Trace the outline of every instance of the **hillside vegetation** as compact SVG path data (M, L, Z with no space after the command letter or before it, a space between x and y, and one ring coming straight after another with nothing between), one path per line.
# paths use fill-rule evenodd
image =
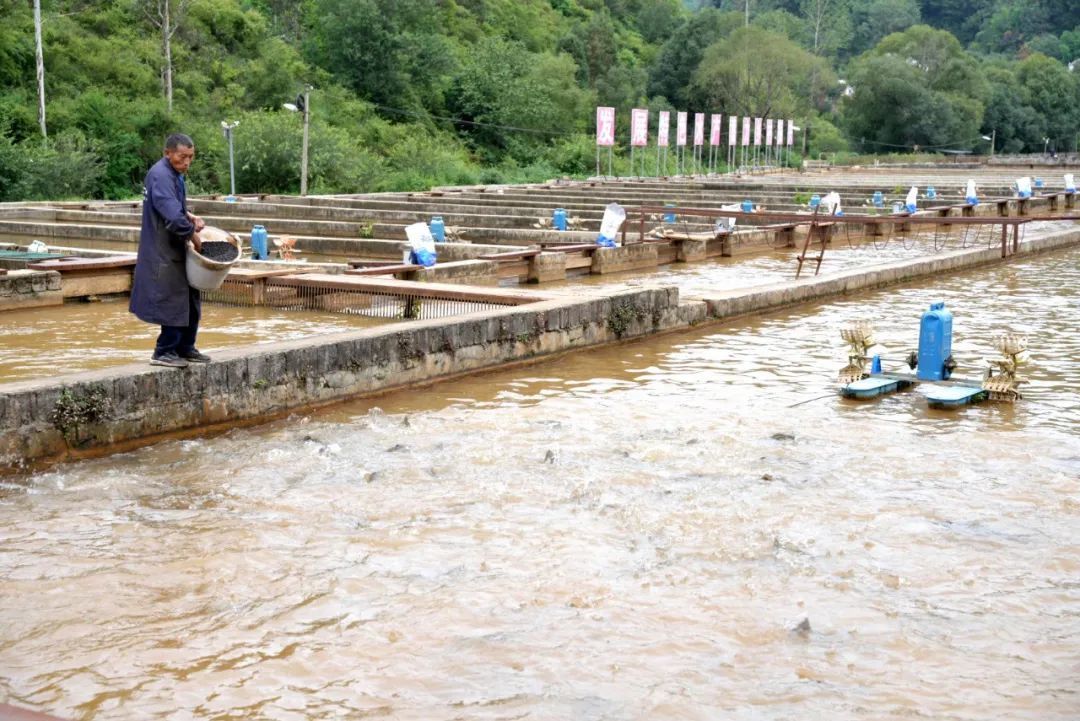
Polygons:
M309 193L417 189L439 184L512 182L591 173L594 167L593 108L609 104L619 110L619 137L625 140L630 107L791 118L809 131L807 153L880 153L951 150L990 151L984 136L995 137L996 152L1072 151L1080 133L1080 61L1080 3L1070 0L1025 3L1001 0L766 0L702 3L673 0L41 0L47 137L43 137L38 112L33 1L0 0L0 200L134 196L169 131L193 135L199 152L189 180L194 192L228 191L228 152L220 121L240 120L235 135L237 192L298 192L302 117L281 107L309 87L311 111ZM168 8L171 66L166 59L162 18ZM171 74L172 108L165 91Z

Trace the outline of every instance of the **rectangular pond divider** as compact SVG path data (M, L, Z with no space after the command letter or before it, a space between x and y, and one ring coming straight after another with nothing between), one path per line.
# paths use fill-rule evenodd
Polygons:
M205 300L224 304L247 306L265 305L286 310L310 310L361 315L375 318L421 320L450 317L473 312L493 310L549 300L551 295L512 289L484 288L438 283L422 283L370 276L319 274L261 275L252 273L247 275L230 276L219 290L204 293Z

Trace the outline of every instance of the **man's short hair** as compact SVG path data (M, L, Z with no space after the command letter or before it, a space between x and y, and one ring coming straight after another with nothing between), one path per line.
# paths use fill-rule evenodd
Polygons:
M187 134L175 133L168 136L165 143L165 149L171 151L175 150L179 147L194 148L193 140Z

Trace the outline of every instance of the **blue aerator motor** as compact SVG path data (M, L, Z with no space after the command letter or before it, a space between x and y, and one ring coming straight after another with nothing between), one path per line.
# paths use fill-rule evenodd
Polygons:
M954 364L951 354L952 328L952 313L945 308L944 302L931 303L930 309L923 314L921 318L917 362L917 376L920 380L931 381L947 380L951 374Z
M553 212L552 225L555 230L560 231L566 231L568 226L567 217L567 211L563 208L556 208Z

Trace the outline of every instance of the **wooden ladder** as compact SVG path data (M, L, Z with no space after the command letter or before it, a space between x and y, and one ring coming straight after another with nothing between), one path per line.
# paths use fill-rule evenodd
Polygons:
M820 240L820 247L817 256L812 260L816 261L815 276L819 273L828 240L829 230L833 223L828 223L822 224L818 222L819 206L814 211L803 247L801 252L797 259L798 264L796 274L796 279L798 279L806 259L807 253L816 234Z

